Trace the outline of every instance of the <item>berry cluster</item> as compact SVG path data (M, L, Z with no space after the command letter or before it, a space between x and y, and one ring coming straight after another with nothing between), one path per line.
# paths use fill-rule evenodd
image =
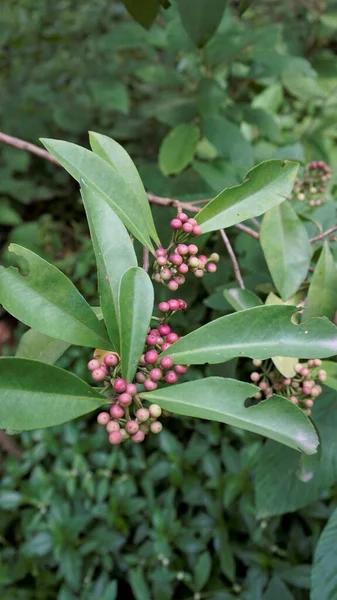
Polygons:
M286 397L289 401L303 409L307 415L311 415L311 409L315 400L321 393L322 389L319 383L325 382L327 375L325 370L316 370L323 362L319 359L313 359L305 363L298 363L295 367L296 375L292 378L286 378L274 368L272 361L253 360L254 367L260 367L260 371L253 371L250 376L251 381L258 385L261 391L254 396L258 399L269 399L273 394L277 394Z
M110 352L103 353L101 360L94 357L87 365L95 382L104 382L105 386L104 391L112 393L110 399L111 406L109 412L101 412L97 419L98 423L105 426L108 432L110 444L117 445L129 438L136 443L142 442L148 433L159 434L162 429L162 424L157 420L162 412L159 406L154 404L144 408L138 394L143 390L152 391L156 389L159 384L176 384L180 375L184 375L188 369L183 365L174 365L171 357L163 357L159 360L159 354L168 348L179 339L178 334L172 331L166 320L176 311L186 309L186 304L183 300L171 299L167 302L161 302L158 306L158 311L164 315L158 321L158 327L148 329L144 351L139 362L134 382L128 383L120 375L120 360L118 354Z
M170 224L174 232L168 249L158 248L156 252L156 259L153 266L154 273L152 277L156 281L164 284L172 291L176 291L185 281L185 276L188 272L192 272L196 277L200 278L204 276L205 272L214 273L217 269L217 263L219 260L219 254L213 253L209 258L204 255L198 255L199 249L195 244L187 244L188 239L191 235L197 237L201 235L201 229L194 218L190 218L184 213L178 213L177 217L172 220Z
M325 202L324 193L326 191L327 183L331 177L331 168L323 161L314 161L306 165L304 176L302 178L298 178L295 183L294 190L296 197L299 201L307 201L310 207L320 206Z

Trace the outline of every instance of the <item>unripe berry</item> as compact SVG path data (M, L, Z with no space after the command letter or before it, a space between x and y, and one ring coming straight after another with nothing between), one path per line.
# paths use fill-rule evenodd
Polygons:
M193 256L189 259L188 264L190 268L198 268L200 265L200 263L197 257Z
M171 270L167 268L165 268L161 270L160 275L162 280L164 281L168 281L171 277Z
M315 385L312 389L311 387L311 396L314 397L315 397L319 396L322 391L322 389L319 385Z
M159 381L162 377L162 372L160 368L155 368L151 370L149 374L152 381Z
M171 220L170 224L171 228L175 230L179 230L182 226L182 223L180 219L176 218L175 218Z
M144 435L147 435L150 431L150 427L149 423L141 423L139 429L142 433L143 431Z
M114 419L118 419L123 417L124 415L124 409L118 404L114 404L110 409L110 414Z
M163 346L161 345L165 342L164 341L163 337L159 336L157 339L157 344L161 346Z
M204 270L202 269L197 269L194 271L194 275L198 278L202 278L204 275Z
M158 387L156 383L150 379L146 379L144 383L145 390L148 391L153 391Z
M94 381L99 382L103 381L104 380L106 375L106 371L100 367L101 368L96 369L93 371L92 372L92 377Z
M150 426L150 431L154 434L158 434L162 431L163 427L161 423L158 421L154 421Z
M117 355L115 354L106 354L104 358L104 362L107 367L112 367L116 366L119 362L119 359Z
M110 433L114 431L118 431L120 430L120 426L118 422L116 421L109 421L106 426L107 431Z
M165 257L166 255L166 250L163 248L159 248L155 251L155 255L158 259L158 257Z
M296 396L293 395L289 397L289 401L294 404L297 405L298 405L298 400Z
M160 361L160 366L164 369L170 369L173 365L173 360L169 357L163 357Z
M187 222L188 220L188 216L184 213L179 213L177 217L181 222L182 223Z
M128 439L129 439L130 436L129 435L123 427L121 430L120 428L120 433L122 437L122 441L124 441Z
M144 373L140 372L139 371L136 375L136 381L139 383L144 383L145 379L146 379L146 375Z
M179 310L180 306L179 304L179 300L175 299L170 299L168 302L170 310L173 311Z
M129 384L127 384L126 392L132 396L135 396L137 392L137 388L135 384L131 383Z
M171 344L175 343L179 338L179 337L176 333L172 332L166 336L166 341Z
M260 381L259 380L260 378L260 374L257 372L252 372L250 376L251 380L254 382Z
M212 253L210 256L210 260L216 263L219 262L220 258L219 254L216 253Z
M309 369L305 367L302 367L300 373L301 376L306 377L309 375Z
M213 273L217 271L217 265L214 263L208 263L206 267L206 268L209 273Z
M180 310L185 310L187 307L187 305L185 301L181 299L179 299L179 306Z
M274 387L272 388L276 391L278 391L282 388L282 384L279 382L275 382L272 387Z
M182 228L185 233L187 233L191 234L193 231L193 225L188 222L184 222L186 223L183 223Z
M160 283L162 281L160 275L161 274L157 272L153 275L153 278L156 282Z
M153 334L149 334L146 338L146 344L150 346L153 346L157 344L157 340L158 340L157 336Z
M182 264L183 260L182 256L181 256L178 254L171 254L169 258L170 262L176 266L180 266Z
M324 382L325 382L327 378L327 374L325 370L320 370L318 373L318 377L319 381Z
M183 256L187 254L188 254L189 250L188 251L188 246L185 244L179 244L176 249L176 251L179 255Z
M258 359L255 359L252 361L254 366L259 367L262 365L262 360Z
M139 430L138 432L131 436L132 441L136 443L140 443L144 441L145 437L145 435L143 431Z
M174 371L168 371L165 376L165 379L166 383L171 384L175 384L178 380L178 376L176 372Z
M113 387L114 389L117 393L121 393L125 392L127 386L127 382L124 380L126 379L118 378L114 381Z
M144 408L141 408L136 411L136 416L139 422L140 421L142 423L147 422L150 417L150 413L148 409Z
M201 227L198 225L194 225L193 228L192 234L196 237L201 235L202 233Z
M177 290L179 286L177 282L173 280L171 280L170 282L169 280L168 287L170 291L175 291Z
M182 263L178 268L178 272L181 274L186 274L189 270L189 268L187 264L186 263Z
M101 425L105 425L110 421L110 417L109 413L105 412L102 412L98 414L97 418L97 422Z
M128 434L133 435L138 432L139 428L139 425L135 420L131 420L126 423L125 428Z
M171 346L171 344L166 342L166 343L163 344L161 349L163 352Z
M283 384L287 386L289 386L291 383L291 379L289 378L284 378L283 380Z
M164 336L168 335L170 332L171 331L170 327L166 324L161 324L158 328L160 334Z
M308 399L304 401L304 405L308 408L311 408L312 407L314 403L313 400L309 399Z
M132 396L129 394L125 392L125 393L120 394L118 399L119 403L123 406L129 406L132 402Z
M121 431L114 431L109 434L109 442L113 445L118 445L122 442L123 438Z
M187 367L182 365L176 365L174 368L175 372L178 374L185 374L187 371Z
M90 371L93 371L99 369L100 367L101 366L99 361L95 359L93 359L88 362L87 366Z
M304 201L305 199L305 194L301 192L297 194L297 199L300 201Z
M155 350L149 350L149 351L145 353L145 360L147 364L154 364L157 362L158 358L158 352Z
M206 255L199 255L198 258L201 265L203 266L207 263L208 259Z
M152 418L158 418L161 416L162 412L162 410L160 406L156 404L151 404L149 407L149 412Z
M168 262L166 257L162 256L161 256L157 258L157 261L158 265L163 266L167 265L167 261Z
M170 307L169 306L168 302L160 302L158 305L158 310L163 313L168 311Z
M301 363L297 363L295 366L295 372L299 374L300 374L303 366Z

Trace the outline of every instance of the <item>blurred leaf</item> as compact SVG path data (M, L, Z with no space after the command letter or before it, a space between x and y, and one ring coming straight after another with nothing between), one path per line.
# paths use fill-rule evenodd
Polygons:
M230 160L235 164L241 165L245 170L249 167L252 167L254 163L252 146L243 135L238 125L233 123L221 116L207 116L202 123L202 130L205 136L213 145L222 156Z
M199 135L199 129L195 126L187 124L177 125L163 140L159 152L159 162L160 168L164 175L180 173L193 159Z
M156 18L159 7L159 0L142 0L140 3L139 0L123 0L123 2L131 16L146 29L149 29Z
M290 592L283 582L278 577L274 576L271 580L263 596L262 600L294 600L294 596Z
M205 551L198 558L195 564L194 569L194 577L195 588L198 592L203 589L207 583L209 579L212 567L212 561L209 552Z
M315 268L309 288L306 305L303 316L304 321L313 317L325 315L332 320L337 309L337 271L334 258L327 242L325 242L322 249L320 256Z
M320 537L315 552L312 573L312 579L311 600L332 600L336 597L337 577L337 564L336 545L337 523L337 509L335 509L331 516Z
M211 36L214 34L220 23L226 6L227 0L177 0L179 13L184 27L188 34L195 44L199 48L205 45Z
M151 600L150 590L149 589L145 579L143 569L140 567L136 567L138 568L131 569L129 573L129 579L133 594L134 594L135 600Z
M0 213L0 225L11 226L15 226L21 223L22 221L20 214L15 210L6 198L1 198Z
M38 360L50 364L54 364L63 354L69 348L70 344L61 340L55 339L48 336L33 329L29 329L21 338L15 355L20 358L26 358Z

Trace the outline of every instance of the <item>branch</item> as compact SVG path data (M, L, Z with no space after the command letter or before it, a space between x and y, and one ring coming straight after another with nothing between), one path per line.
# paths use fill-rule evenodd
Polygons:
M317 241L321 240L328 236L334 232L337 231L337 225L335 225L335 226L310 239L310 242L313 243Z
M49 152L33 144L18 138L0 132L0 141L6 144L31 153L47 160L59 166L60 164ZM149 193L147 195L150 203L163 206L171 206L185 210L195 214L199 212L199 208L194 203L182 202L176 199L162 197ZM256 239L259 239L259 233L247 226L242 224L237 224L233 226ZM203 200L197 201L199 203L204 202L208 202L208 198Z
M236 279L241 289L245 289L245 287L243 279L241 274L240 269L235 253L225 232L224 229L220 229L220 233L226 247L229 256L232 263Z

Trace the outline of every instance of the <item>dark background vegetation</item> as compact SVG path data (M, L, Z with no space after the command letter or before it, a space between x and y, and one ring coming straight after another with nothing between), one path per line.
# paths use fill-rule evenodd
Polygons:
M0 130L38 144L38 137L55 137L87 145L87 129L107 134L123 144L137 164L148 192L185 201L211 197L228 185L238 184L251 166L271 157L324 160L336 171L337 108L337 3L318 0L258 0L239 18L238 3L230 2L218 31L202 50L197 50L184 31L175 6L160 15L148 33L132 20L121 3L108 0L62 0L50 3L43 0L2 0L0 22ZM288 450L283 448L276 466L270 466L268 486L263 487L265 453L262 438L214 423L171 418L162 434L141 446L112 449L93 419L2 440L0 499L0 591L2 600L49 600L180 599L305 600L309 598L310 566L317 539L337 500L336 490L324 482L309 489L297 481ZM0 147L0 242L3 263L8 265L7 243L14 241L33 250L66 272L92 304L97 304L94 258L77 187L65 171L42 159L8 146ZM181 293L190 306L188 320L177 316L176 325L181 334L230 309L221 292L234 281L231 266L216 235L205 237L206 246L222 253L218 274L187 284ZM175 176L165 177L157 161L162 139L179 123L197 123L203 133L190 166ZM235 229L230 231L248 289L267 292L272 285L259 244ZM3 354L12 354L23 329L9 316L0 312L0 344ZM58 363L87 379L86 366L89 356L85 348L72 348ZM159 232L164 241L172 208L153 207ZM243 373L247 365L230 363L205 370L222 375L233 375L237 365ZM329 225L336 215L333 202L319 208L321 221ZM323 413L335 400L328 393L319 408L327 431L335 423ZM330 451L330 468L336 470L333 441ZM203 372L190 368L189 377L203 377ZM294 485L282 486L285 474Z

